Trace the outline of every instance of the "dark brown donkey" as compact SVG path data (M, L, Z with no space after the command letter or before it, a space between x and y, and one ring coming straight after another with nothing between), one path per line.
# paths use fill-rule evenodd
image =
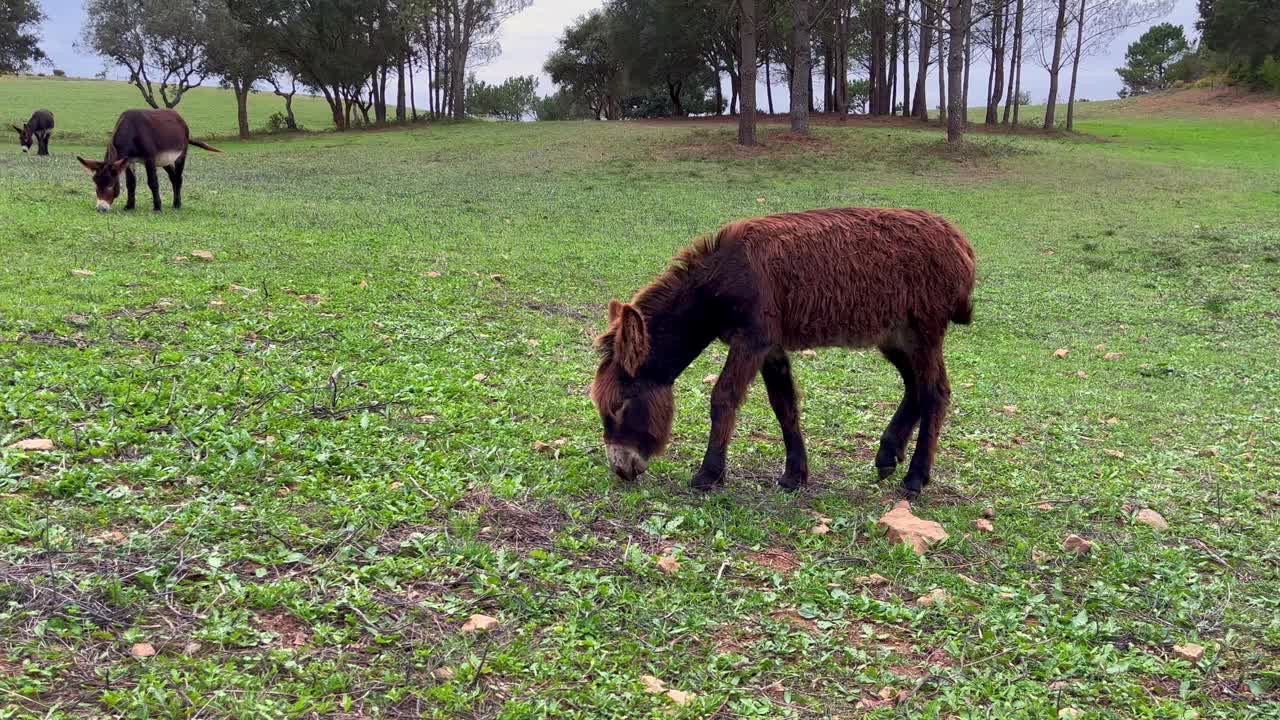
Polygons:
M127 200L124 210L132 210L135 206L136 177L132 165L136 162L143 162L146 171L147 181L153 200L153 210L161 211L161 203L156 169L161 166L166 170L173 190L173 209L181 209L181 190L188 145L193 145L215 153L222 152L202 142L191 139L188 126L177 112L167 109L152 110L127 110L120 116L103 161L92 161L76 157L92 174L96 189L98 212L108 212L119 193L121 174L126 176Z
M33 144L37 144L38 150L37 154L43 156L49 155L48 148L49 140L54 128L54 116L48 109L42 109L34 112L28 121L20 128L15 125L10 125L19 135L19 141L24 153L28 152Z
M717 337L729 345L728 357L711 396L711 435L702 465L690 484L696 489L709 489L724 481L727 450L739 407L755 375L761 372L787 448L785 471L778 482L785 490L797 489L808 477L807 457L799 424L798 401L787 352L816 346L877 347L904 377L905 394L881 440L875 463L883 480L905 459L905 447L918 423L919 437L902 490L909 497L917 496L929 480L950 390L943 357L943 339L950 323L969 324L975 275L975 255L966 239L943 219L922 211L848 208L785 214L732 223L681 252L658 279L635 295L631 303L610 302L608 330L596 342L603 357L590 392L602 419L609 466L628 481L640 475L671 438L674 380Z

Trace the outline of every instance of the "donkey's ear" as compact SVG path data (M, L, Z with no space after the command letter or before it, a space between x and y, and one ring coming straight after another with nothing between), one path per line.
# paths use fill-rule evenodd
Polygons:
M111 163L112 169L117 174L121 173L125 168L128 163L128 157L124 158L121 158Z
M87 160L77 155L76 158L90 173L96 172L101 165L101 163L97 161Z
M618 304L620 305L613 351L623 370L634 376L649 355L649 341L645 321L639 310L633 304Z
M624 304L615 299L609 302L608 311L608 320L611 326L621 315Z

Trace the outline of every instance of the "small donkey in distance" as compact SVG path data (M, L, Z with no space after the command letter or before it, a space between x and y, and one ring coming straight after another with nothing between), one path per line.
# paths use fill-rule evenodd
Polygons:
M905 447L918 424L920 436L901 490L909 498L917 497L929 480L950 392L943 354L943 339L950 323L970 324L976 258L967 240L945 220L924 211L847 208L785 214L732 223L683 250L664 273L627 303L610 302L608 330L595 341L602 357L590 393L603 422L607 459L612 471L626 481L638 477L669 442L673 423L673 382L713 340L729 344L728 358L711 394L711 435L702 464L690 485L707 490L725 481L727 449L741 404L756 373L762 374L771 405L781 426L786 453L786 468L778 483L792 491L808 479L808 466L788 352L815 347L877 347L901 374L905 386L904 397L882 437L875 464L883 480L906 458Z
M19 142L24 153L28 153L34 143L38 147L37 156L49 156L49 142L54 126L54 116L48 109L41 109L35 111L27 122L21 127L10 125L19 134Z
M181 191L188 146L193 145L217 154L221 151L200 141L191 139L188 126L177 112L167 109L153 110L127 110L120 116L103 161L93 161L77 156L77 160L92 174L95 186L98 212L109 212L114 201L120 193L120 176L126 177L127 200L124 210L132 210L135 206L136 178L132 165L136 162L143 163L149 188L153 199L153 210L159 212L161 205L156 168L161 166L166 170L173 190L173 209L181 209Z

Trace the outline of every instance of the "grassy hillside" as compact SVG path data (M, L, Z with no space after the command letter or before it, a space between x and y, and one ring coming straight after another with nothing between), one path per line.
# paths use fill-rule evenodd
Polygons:
M850 125L799 143L767 128L763 150L737 152L730 126L630 123L468 124L220 143L226 154L192 156L181 211L152 212L94 214L91 186L67 142L44 159L0 148L0 718L68 717L787 718L1280 718L1280 375L1275 360L1280 341L1280 135L1251 120L1091 113L1082 138L979 136L960 154L942 147L938 130ZM943 214L968 235L979 257L975 325L953 330L946 345L954 395L933 481L914 512L944 525L951 537L920 559L874 529L895 494L871 469L877 441L901 393L900 380L877 353L827 349L794 358L813 478L798 494L777 491L783 448L763 388L753 388L731 449L728 487L707 495L686 489L707 440L709 385L726 352L714 345L678 380L674 446L638 483L619 483L604 466L599 420L586 397L607 302L646 284L688 240L733 218L835 205L912 206ZM473 613L500 621L488 634L462 630ZM1167 518L1163 532L1134 521L1141 508ZM49 452L3 449L30 438L53 441ZM1095 543L1084 556L1063 547L1073 533ZM647 692L645 675L692 697ZM40 85L11 84L25 107ZM680 561L670 575L656 566L662 555ZM938 589L948 598L930 606L918 599ZM991 533L974 525L991 508Z
M54 112L58 135L63 140L94 144L108 136L118 115L124 110L147 107L139 91L132 85L116 81L0 76L0 122L22 124L34 109L46 108ZM177 107L196 137L231 136L237 134L236 107L233 94L229 90L201 87L188 92ZM294 111L299 123L310 129L325 129L333 125L328 107L322 98L300 96L294 99ZM255 129L263 127L271 113L283 111L283 100L269 91L253 94L249 99L250 126Z

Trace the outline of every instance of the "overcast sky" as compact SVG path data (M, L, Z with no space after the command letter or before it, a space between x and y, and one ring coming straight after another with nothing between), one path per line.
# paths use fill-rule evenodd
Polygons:
M538 74L541 79L541 92L548 95L553 89L549 79L542 72L542 65L566 26L590 10L602 6L602 0L534 0L533 6L508 21L504 26L501 40L502 54L486 65L475 69L476 75L483 80L498 81L512 75ZM78 53L73 46L80 35L84 13L82 0L43 0L42 4L48 19L44 25L42 46L57 67L74 76L92 77L103 69L102 61L95 57ZM1114 69L1123 63L1125 47L1145 30L1145 26L1132 29L1114 41L1106 53L1082 59L1079 96L1093 99L1112 99L1121 85ZM1047 89L1047 74L1027 56L1023 71L1023 86L1031 92L1034 102L1043 102ZM1191 36L1196 16L1194 0L1176 0L1175 10L1164 20L1183 26ZM975 66L972 72L970 105L981 105L985 92L986 66ZM775 88L775 109L785 110L785 93ZM109 72L108 77L124 79L118 69ZM930 83L931 96L936 93L936 84ZM764 104L764 94L760 93L759 103Z

